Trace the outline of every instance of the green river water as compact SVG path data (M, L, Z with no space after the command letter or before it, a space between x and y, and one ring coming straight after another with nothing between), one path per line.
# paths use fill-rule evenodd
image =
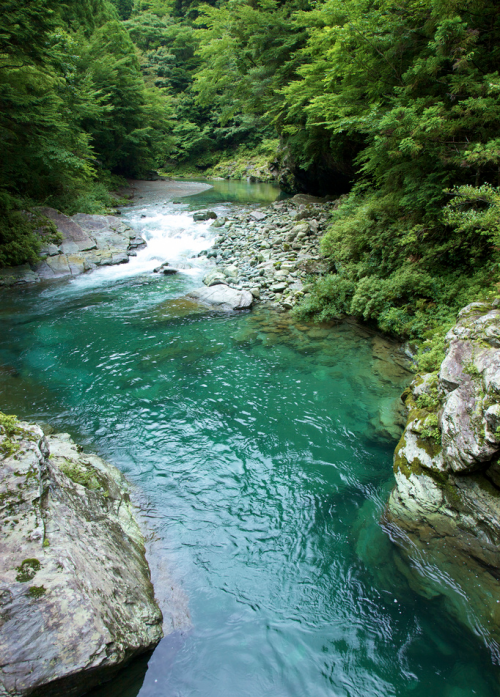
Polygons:
M393 481L391 465L395 441L387 433L387 414L412 375L391 360L397 347L352 322L331 327L296 324L279 315L260 309L245 314L186 313L178 298L201 282L203 263L188 258L211 242L208 224L192 225L191 210L211 205L219 213L275 199L278 192L270 186L223 182L176 205L159 185L143 188L144 197L123 214L151 243L131 264L40 287L3 292L1 308L0 393L2 411L50 423L117 465L135 486L157 540L155 551L167 561L173 581L187 599L191 621L163 640L154 653L132 664L121 676L92 693L94 697L363 697L399 695L458 697L499 695L499 683L489 654L478 638L452 620L437 600L427 601L415 594L395 568L395 549L378 522ZM170 258L186 268L178 276L162 277L150 273L157 261Z

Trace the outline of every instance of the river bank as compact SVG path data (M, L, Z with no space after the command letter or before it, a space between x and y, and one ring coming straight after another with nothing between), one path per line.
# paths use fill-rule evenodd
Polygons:
M212 225L219 231L213 245L206 253L207 258L215 258L215 269L204 277L204 283L210 286L220 282L240 290L249 290L256 300L271 304L282 310L291 310L307 293L307 281L311 276L327 272L327 266L320 255L319 242L327 224L329 212L335 203L304 195L297 195L290 199L274 203L270 206L230 217L216 220Z
M394 462L395 484L384 513L383 521L391 538L401 549L405 563L400 565L416 592L433 599L441 598L455 618L483 638L495 662L500 659L500 469L500 324L500 298L490 303L475 302L461 310L457 324L446 335L446 355L438 371L417 376L403 395L408 415L405 430L396 448Z
M327 225L329 213L336 203L305 195L298 195L263 206L244 207L235 214L219 216L212 222L199 213L189 211L192 226L205 241L204 248L198 254L199 263L207 263L204 281L207 286L223 283L234 289L250 291L255 301L270 304L281 310L291 310L307 293L307 284L313 277L326 272L327 267L320 254L319 243ZM78 276L104 267L126 264L148 245L148 237L141 224L144 216L133 224L116 216L78 214L69 218L53 209L47 208L42 211L55 225L62 238L61 244L51 244L41 250L42 258L37 264L0 270L0 286L8 287ZM145 198L162 194L177 205L209 188L209 184L157 181L153 182L130 182L128 197L137 205ZM179 266L179 260L169 255L169 248L156 261L169 267L169 274L192 267L187 259Z

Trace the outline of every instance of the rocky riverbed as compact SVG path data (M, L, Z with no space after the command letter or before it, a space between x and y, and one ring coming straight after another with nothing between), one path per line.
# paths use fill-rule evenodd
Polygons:
M119 470L95 455L82 453L68 434L44 435L40 427L0 414L0 514L2 527L0 585L0 695L22 697L33 694L65 697L84 694L94 685L108 679L132 657L155 647L163 635L162 614L156 600L145 555L145 544L132 507L127 482ZM165 634L175 629L167 622Z
M284 310L291 310L308 292L307 280L310 276L325 273L328 269L319 252L319 241L325 230L331 208L335 206L335 202L325 202L312 196L297 195L290 199L274 203L270 206L239 214L230 218L222 218L215 220L212 226L220 230L214 244L205 254L210 259L214 259L214 267L203 279L207 286L225 284L234 289L250 292L255 300L270 303Z

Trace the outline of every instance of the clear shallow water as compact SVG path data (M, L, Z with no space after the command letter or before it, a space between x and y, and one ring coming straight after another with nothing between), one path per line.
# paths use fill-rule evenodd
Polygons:
M390 360L391 346L352 324L327 328L290 324L282 317L259 311L241 315L189 314L177 299L199 281L200 267L175 277L157 277L128 265L64 283L2 295L0 347L0 398L3 410L54 424L118 465L143 492L148 502L147 515L188 598L193 629L165 638L150 659L142 659L114 681L94 693L94 697L262 697L428 695L491 697L498 694L498 682L488 653L474 636L457 626L437 601L427 602L412 592L397 571L395 552L377 522L390 488L393 443L384 436L382 420L409 377ZM159 213L156 193L145 213L157 221L151 236L168 238L181 226ZM187 251L198 233L188 226L179 239ZM132 221L144 221L139 204L125 214ZM158 255L173 254L167 241Z

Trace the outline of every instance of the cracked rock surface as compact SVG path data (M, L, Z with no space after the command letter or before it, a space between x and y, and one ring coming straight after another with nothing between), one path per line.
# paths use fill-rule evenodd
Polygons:
M136 232L116 216L77 214L71 217L65 215L54 209L46 207L39 211L54 223L62 237L60 244L48 244L40 250L42 260L36 264L0 269L0 286L12 286L69 276L76 276L99 267L127 263L130 256L135 255L137 249L145 246L144 239L136 236Z
M472 303L460 312L457 324L446 336L446 354L439 371L416 377L411 386L403 395L408 412L406 428L395 452L394 465L396 485L390 496L383 519L391 538L400 546L408 562L407 575L410 585L425 597L432 598L441 596L451 613L484 639L495 657L500 657L500 327L500 300L492 303Z
M84 694L94 685L108 679L131 658L154 647L162 637L162 613L156 601L145 554L144 539L134 516L126 480L117 469L97 456L80 452L67 433L45 437L39 426L7 419L2 415L0 430L0 516L2 531L0 546L0 696L19 697L33 694L66 697Z

